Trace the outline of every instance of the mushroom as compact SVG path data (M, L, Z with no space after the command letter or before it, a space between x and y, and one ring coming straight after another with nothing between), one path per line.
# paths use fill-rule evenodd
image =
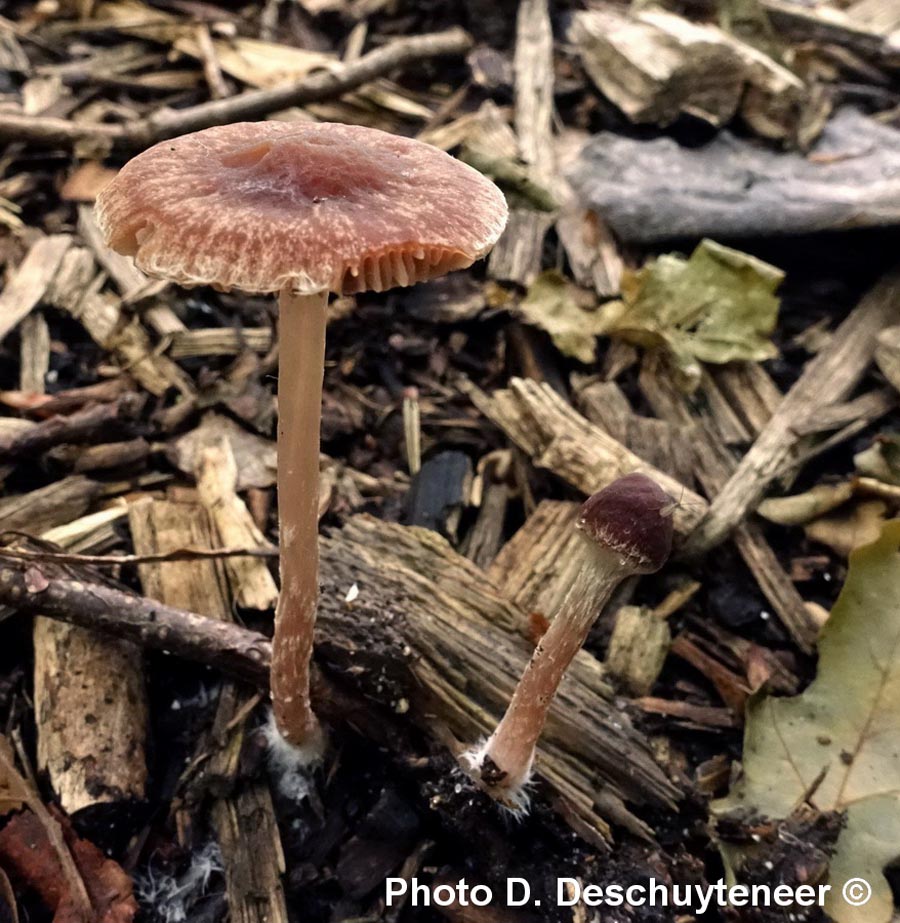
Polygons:
M318 592L318 521L319 438L328 293L349 294L409 285L469 266L491 249L506 224L507 206L497 187L473 169L429 145L368 128L328 123L301 124L272 121L215 127L162 142L130 160L97 199L97 220L108 244L148 274L189 286L205 285L254 293L279 293L279 386L278 464L281 588L275 619L272 689L276 725L286 740L316 757L325 741L309 700L309 675Z
M667 561L672 545L674 500L651 479L638 473L624 476L592 495L582 506L575 525L586 547L585 560L546 632L538 643L500 723L485 743L463 755L463 765L483 789L514 813L527 813L529 800L527 790L538 741L552 701L565 672L586 639L595 619L619 583L630 575L656 573Z

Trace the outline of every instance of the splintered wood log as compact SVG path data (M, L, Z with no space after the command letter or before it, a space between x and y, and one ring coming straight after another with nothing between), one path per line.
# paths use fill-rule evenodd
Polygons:
M441 745L448 743L447 729L459 743L454 748L473 743L492 729L505 707L532 650L518 632L526 615L501 595L486 575L432 532L385 523L363 516L352 519L342 531L322 540L322 594L316 656L319 663L369 703L380 703L387 712L374 721L350 710L350 719L359 730L381 742L401 714ZM606 685L575 663L554 704L538 757L538 772L560 800L556 805L581 834L600 840L608 835L608 818L644 836L649 830L624 804L672 806L681 793L651 755L641 735L633 729L626 708L608 702ZM103 586L84 582L52 565L0 560L0 603L139 639L143 644L201 661L260 684L267 682L271 643L255 632ZM334 721L352 705L345 700L335 708L334 688L320 679L314 686L314 707Z
M284 859L270 793L266 781L238 781L239 758L244 738L242 712L251 692L228 682L221 690L212 730L200 740L194 763L198 768L187 782L189 804L208 792L213 793L212 820L223 858L230 919L236 923L287 923L287 912L280 878L284 870ZM207 559L138 565L144 591L163 603L201 613L226 624L231 620L231 597L222 560ZM215 528L211 514L199 503L152 500L136 509L132 521L135 550L140 554L158 554L187 547L209 549L216 547Z
M245 503L237 494L238 471L231 445L225 437L215 444L201 450L198 459L198 494L201 502L209 514L218 536L220 547L251 548L271 547L253 519ZM232 592L239 606L266 611L277 602L278 589L265 560L249 558L227 558L225 566Z
M504 598L483 572L458 554L437 534L357 516L338 535L322 540L322 591L318 644L323 662L349 676L356 674L365 692L391 704L396 711L409 707L427 727L437 717L462 744L471 744L490 732L499 719L531 654L531 646L519 633L526 614ZM606 818L626 825L635 832L647 830L627 809L623 803L672 804L679 793L650 755L641 736L634 731L625 712L608 701L606 682L577 659L560 689L539 748L537 771L563 797L583 824L599 833L606 832ZM397 671L404 663L416 682L412 687Z
M856 386L873 360L878 333L895 322L900 312L900 270L894 269L877 283L836 330L830 342L806 367L721 490L683 549L685 554L702 554L719 543L754 510L774 479L786 469L797 449L799 438L795 429L817 414L821 407L844 401Z
M57 271L66 252L72 244L72 237L68 235L52 235L40 239L33 245L0 294L0 342L18 325L40 301Z
M640 472L654 479L679 502L673 513L676 530L682 535L689 534L708 508L707 501L670 476L649 464L580 414L549 387L527 379L512 378L508 389L502 389L488 395L469 383L464 387L475 406L507 434L512 441L531 457L533 464L549 470L588 495L627 473Z
M34 694L38 768L46 773L62 807L69 815L101 805L144 799L147 779L146 745L148 710L140 650L135 643L41 616L34 622ZM43 539L70 550L89 551L104 547L110 525L128 515L125 507L119 507L93 514L44 533Z

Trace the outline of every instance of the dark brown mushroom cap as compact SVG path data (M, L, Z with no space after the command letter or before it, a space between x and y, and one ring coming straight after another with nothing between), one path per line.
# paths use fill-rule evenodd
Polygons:
M97 198L97 221L110 247L134 258L137 266L150 275L190 286L206 284L260 293L290 288L299 293L378 291L422 281L469 265L489 252L505 225L508 207L496 186L476 171L430 145L364 127L322 123L259 122L215 127L160 143L131 160Z
M594 494L581 506L577 525L587 538L623 557L636 573L654 573L664 565L670 554L673 540L673 499L653 479L635 472L620 478Z

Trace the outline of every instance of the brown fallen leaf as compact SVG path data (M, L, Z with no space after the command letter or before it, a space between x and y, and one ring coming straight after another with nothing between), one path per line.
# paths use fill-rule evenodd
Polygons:
M66 817L56 811L55 819L61 826L66 844L71 852L90 899L91 910L85 911L72 894L58 855L41 820L30 811L14 816L0 833L0 861L20 885L34 891L53 913L53 923L132 923L138 910L130 878L117 863L107 857L93 844L77 836Z
M887 512L886 504L878 500L857 503L845 507L831 515L820 518L804 527L806 534L812 540L827 545L839 554L846 557L855 549L871 543L879 537Z

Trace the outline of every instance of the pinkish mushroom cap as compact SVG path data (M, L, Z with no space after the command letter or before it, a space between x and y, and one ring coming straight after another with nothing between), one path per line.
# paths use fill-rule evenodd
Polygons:
M349 293L408 285L468 266L491 250L506 222L507 206L497 187L475 170L430 145L364 127L334 124L272 122L218 126L157 144L131 160L97 198L97 220L107 242L115 251L134 256L136 265L146 273L188 286L203 285L261 293L290 289L302 295L328 290Z
M642 474L634 473L620 478L591 496L582 506L579 514L578 527L593 542L627 559L637 573L653 573L661 569L670 555L673 538L673 517L674 499L652 479Z

